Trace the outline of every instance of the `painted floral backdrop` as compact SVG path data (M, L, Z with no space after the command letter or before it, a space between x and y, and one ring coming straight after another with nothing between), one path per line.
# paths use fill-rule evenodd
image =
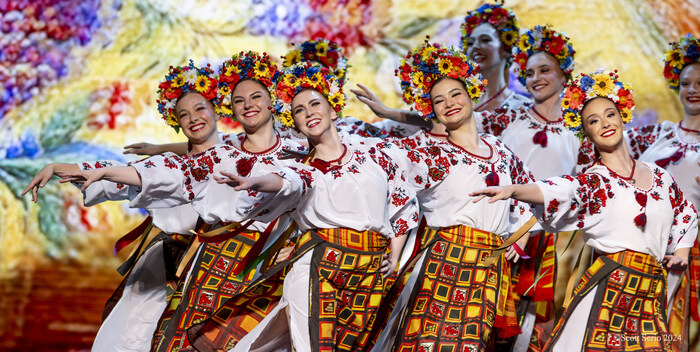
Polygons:
M131 159L121 154L123 145L140 141L161 143L184 140L159 120L154 103L157 83L170 65L184 64L190 57L197 63L210 62L214 67L233 53L249 49L267 52L278 58L293 44L311 37L326 37L340 42L350 59L349 86L359 82L370 86L389 106L402 106L393 72L404 52L428 35L435 41L459 45L459 27L466 11L477 7L481 1L425 0L406 1L330 0L165 1L159 0L0 0L0 219L0 350L41 350L70 351L87 350L98 327L103 304L121 279L115 270L128 253L112 256L113 241L141 222L144 213L120 203L83 208L78 190L53 182L41 191L38 205L19 195L34 174L49 162L107 159ZM635 92L637 123L680 119L681 109L677 97L663 84L661 59L667 42L689 32L700 36L700 2L667 0L512 0L505 3L517 13L523 27L549 23L570 35L577 53L575 71L590 71L600 67L619 68L622 79L631 82ZM354 98L350 96L347 114L369 120L375 117ZM235 130L231 123L222 129Z

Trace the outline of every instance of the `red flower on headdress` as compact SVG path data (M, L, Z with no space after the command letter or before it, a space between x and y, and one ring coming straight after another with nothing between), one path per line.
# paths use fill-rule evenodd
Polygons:
M508 15L508 11L505 9L501 7L497 8L494 8L489 19L488 18L488 23L495 26L501 23L506 19Z

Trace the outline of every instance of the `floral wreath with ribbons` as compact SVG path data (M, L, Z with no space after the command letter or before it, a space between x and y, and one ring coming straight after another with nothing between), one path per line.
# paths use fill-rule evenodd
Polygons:
M468 12L461 27L462 38L461 36L462 51L466 51L468 40L475 28L484 23L490 24L498 31L501 41L504 45L505 51L510 54L514 46L517 42L519 34L519 24L516 16L514 12L508 8L504 7L500 4L485 4L474 10ZM509 64L512 59L509 54L507 59Z
M187 66L170 66L169 71L164 80L159 84L157 93L158 97L157 102L158 106L158 110L165 122L179 133L180 125L178 119L175 113L175 107L179 98L191 91L199 93L205 98L211 101L216 108L215 99L217 98L218 86L218 80L209 64L205 67L196 67L191 59Z
M402 91L402 99L411 106L411 110L419 111L426 120L434 119L435 115L430 98L430 92L436 82L440 79L446 77L458 80L464 83L467 92L472 101L476 102L483 95L486 82L479 73L479 66L467 58L464 53L451 47L444 47L436 43L429 43L427 38L424 44L408 52L395 74L399 78Z
M303 61L285 69L278 77L276 81L274 109L281 123L287 127L294 127L294 120L291 107L293 98L301 91L307 89L312 89L317 91L326 97L332 108L338 115L338 117L342 117L342 111L346 103L343 91L343 81L336 76L330 69L319 64L306 61Z
M669 48L665 55L664 64L664 76L670 88L674 90L677 94L679 91L679 81L681 71L687 66L694 63L700 63L700 39L699 39L691 34L687 34L678 41L669 43Z
M575 63L574 59L575 51L572 46L569 38L565 33L557 31L549 25L542 26L538 25L520 35L513 57L515 70L521 84L525 85L527 61L533 55L538 52L546 52L553 56L558 62L561 69L567 81L571 80Z
M340 80L345 80L348 68L347 59L343 54L343 49L334 41L326 39L319 39L315 40L308 40L296 46L283 57L283 64L285 69L303 61L316 61L331 69L334 75Z
M279 74L278 66L272 61L267 53L260 54L253 51L242 52L238 54L234 54L231 58L223 62L219 69L219 87L215 106L219 115L234 120L231 95L236 85L240 82L247 79L255 80L265 86L273 98L274 94L274 82Z
M563 119L567 127L571 130L582 140L584 136L581 114L584 106L590 100L601 97L610 99L615 105L619 111L622 118L623 123L627 123L631 121L633 117L632 112L635 106L631 87L627 84L618 80L617 70L613 71L607 71L599 70L592 74L580 74L567 85L561 100Z

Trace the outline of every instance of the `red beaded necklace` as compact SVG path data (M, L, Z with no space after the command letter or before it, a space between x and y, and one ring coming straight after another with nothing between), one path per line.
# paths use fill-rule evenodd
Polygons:
M564 120L562 119L564 118L559 118L559 119L555 121L551 121L549 120L543 115L537 111L534 105L531 108L534 113L544 121L547 123L558 123Z
M274 144L269 148L260 152L254 152L247 150L244 146L244 145L247 140L247 136L245 137L241 143L240 148L243 151L250 154L255 155L261 155L266 154L273 150L278 146L280 142L280 138L279 135L276 135L276 139Z
M679 122L679 128L684 131L688 133L700 134L700 131L698 130L691 129L689 128L683 127L683 121Z
M479 111L482 107L486 106L489 102L493 100L497 97L502 94L507 87L508 86L505 86L500 90L493 96L484 102L478 105L474 110L475 111Z

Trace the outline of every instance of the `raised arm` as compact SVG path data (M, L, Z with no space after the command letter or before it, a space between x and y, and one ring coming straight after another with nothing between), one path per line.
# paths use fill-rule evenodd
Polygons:
M430 123L424 119L422 117L418 112L387 107L369 88L361 84L357 84L360 89L351 89L351 92L355 94L359 100L367 105L378 117L392 120L398 122L421 127L430 128L432 127Z

